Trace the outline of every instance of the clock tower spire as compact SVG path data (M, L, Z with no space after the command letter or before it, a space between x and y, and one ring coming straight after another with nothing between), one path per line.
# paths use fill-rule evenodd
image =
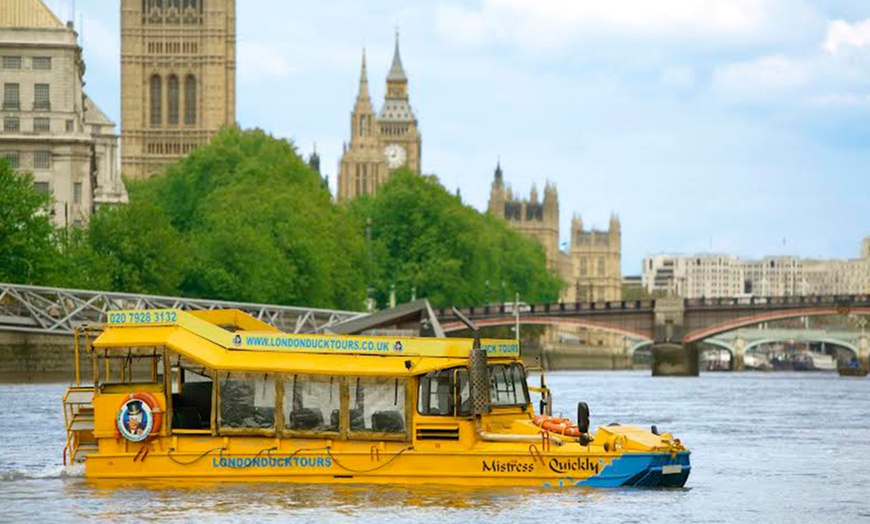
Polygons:
M385 145L384 151L388 167L391 171L405 166L417 173L421 172L421 138L417 125L417 120L409 102L408 79L402 63L400 49L399 34L397 29L392 64L386 79L386 93L384 103L378 117L381 127L381 132Z

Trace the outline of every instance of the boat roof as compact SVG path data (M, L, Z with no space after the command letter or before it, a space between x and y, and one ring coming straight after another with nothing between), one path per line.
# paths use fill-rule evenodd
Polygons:
M474 340L465 338L443 338L327 335L286 333L239 310L184 311L176 309L113 311L108 314L109 321L93 344L95 348L167 347L210 368L227 371L363 375L368 376L411 376L445 368L466 365ZM514 340L482 339L481 344L490 358L519 360L519 344Z

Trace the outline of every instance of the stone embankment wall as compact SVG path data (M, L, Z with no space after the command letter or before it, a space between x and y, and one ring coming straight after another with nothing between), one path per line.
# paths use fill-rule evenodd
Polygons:
M633 369L632 359L625 355L617 354L612 348L600 346L557 344L545 348L542 353L539 348L524 348L524 361L527 366L539 366L543 360L543 367L548 370L610 370Z
M45 381L72 382L74 377L74 344L72 335L48 335L12 332L0 332L0 381L9 382L41 382ZM90 360L82 353L83 380L90 379Z

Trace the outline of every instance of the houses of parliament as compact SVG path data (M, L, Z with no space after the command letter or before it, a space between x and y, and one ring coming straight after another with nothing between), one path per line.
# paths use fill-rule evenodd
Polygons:
M421 172L421 137L415 116L409 102L408 80L401 59L397 33L392 64L387 76L384 102L379 113L374 110L369 92L365 52L363 52L358 94L350 119L351 135L349 144L345 143L339 166L337 198L340 202L368 195L373 195L395 170L405 167L416 173Z

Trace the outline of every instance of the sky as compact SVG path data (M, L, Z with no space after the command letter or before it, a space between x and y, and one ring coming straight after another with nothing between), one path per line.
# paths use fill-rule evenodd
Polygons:
M870 4L865 0L438 0L424 2L403 0L241 0L237 2L237 119L243 127L257 127L294 142L306 156L316 146L333 189L342 145L350 137L350 115L358 87L361 51L366 48L370 89L376 108L382 104L397 26L412 104L422 133L422 171L436 175L450 191L460 190L465 203L485 211L497 160L514 192L527 197L534 183L540 192L547 180L559 187L562 247L569 241L571 216L581 215L585 226L606 229L612 212L621 217L623 274L640 274L643 256L661 253L727 253L749 258L773 255L831 258L857 258L861 239L870 235ZM81 35L86 63L86 91L113 120L120 121L119 3L102 0L45 0L63 20L74 16Z

